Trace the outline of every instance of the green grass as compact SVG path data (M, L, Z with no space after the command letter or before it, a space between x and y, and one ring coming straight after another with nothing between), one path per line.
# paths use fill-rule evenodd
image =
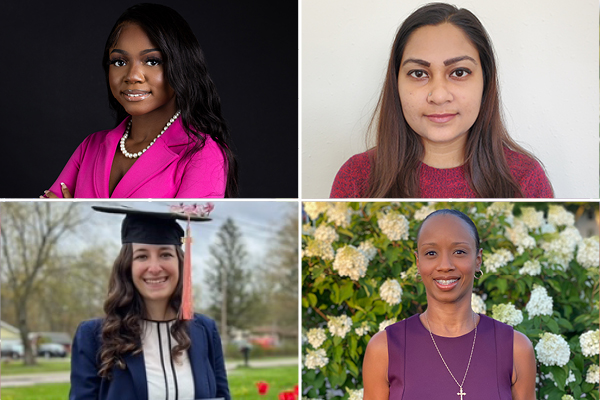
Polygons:
M279 392L286 390L291 390L298 382L298 366L285 366L287 367L263 368L239 368L230 372L228 377L229 381L230 391L233 399L254 400L277 400ZM67 398L70 386L70 383L59 383L57 384L43 384L25 387L18 387L2 388L1 396L3 400L63 400ZM263 396L259 396L255 383L262 380L270 384L269 392ZM1 371L4 375L4 366Z
M34 366L25 366L22 360L15 360L7 363L3 362L1 368L1 376L34 373L70 371L70 362L65 360L59 361L47 361L42 359L38 359L38 364Z

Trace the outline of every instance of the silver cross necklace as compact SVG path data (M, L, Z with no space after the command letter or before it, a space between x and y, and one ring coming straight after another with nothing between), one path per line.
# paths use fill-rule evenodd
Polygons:
M475 322L475 316L473 313L473 320L475 327L475 332L471 351L467 367L461 383L459 384L449 368L442 355L436 343L430 328L430 324L427 313L425 313L426 318L429 332L434 345L440 357L453 379L459 387L459 393L456 394L460 396L460 400L463 400L463 396L467 395L463 390L463 386L469 369L473 353L475 343L477 334L477 325Z

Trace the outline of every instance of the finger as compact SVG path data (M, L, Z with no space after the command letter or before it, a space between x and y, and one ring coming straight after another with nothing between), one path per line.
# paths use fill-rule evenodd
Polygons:
M73 197L65 184L61 182L60 184L61 186L62 193L64 198L73 198Z
M58 196L48 190L47 190L45 191L44 192L44 196L47 198L58 198Z

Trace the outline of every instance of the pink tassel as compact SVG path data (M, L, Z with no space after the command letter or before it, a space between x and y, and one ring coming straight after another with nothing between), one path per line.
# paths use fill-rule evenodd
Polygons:
M191 271L191 241L192 243L190 223L188 218L188 224L186 230L186 235L184 239L185 244L184 249L183 282L183 289L181 309L181 318L184 320L192 320L193 318L192 282Z

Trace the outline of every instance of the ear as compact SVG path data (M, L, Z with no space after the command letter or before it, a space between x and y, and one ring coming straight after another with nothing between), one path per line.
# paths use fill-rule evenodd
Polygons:
M418 253L419 252L415 251L412 253L415 255L415 259L417 268L419 268L419 260Z
M477 268L476 271L480 271L481 270L482 262L482 254L483 250L481 247L478 251L476 259Z

